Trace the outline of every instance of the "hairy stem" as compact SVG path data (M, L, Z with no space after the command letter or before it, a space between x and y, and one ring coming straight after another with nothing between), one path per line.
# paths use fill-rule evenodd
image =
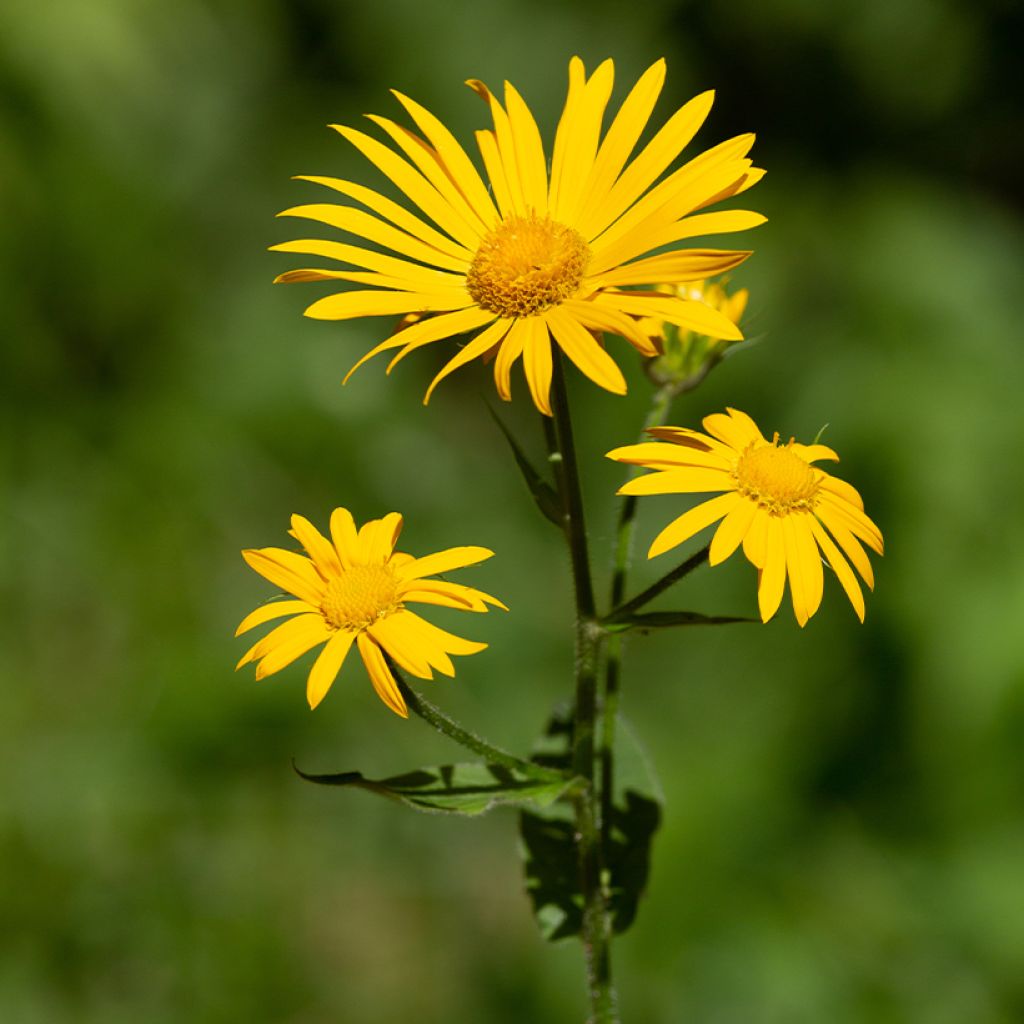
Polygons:
M607 897L602 878L602 854L598 794L595 782L595 748L598 664L602 632L597 623L581 489L561 354L556 350L553 371L553 431L546 427L552 461L562 501L563 527L571 555L576 609L575 644L575 703L572 756L573 773L585 780L587 785L575 798L577 852L583 903L582 937L586 961L591 1024L617 1024L616 994L611 979L611 934Z

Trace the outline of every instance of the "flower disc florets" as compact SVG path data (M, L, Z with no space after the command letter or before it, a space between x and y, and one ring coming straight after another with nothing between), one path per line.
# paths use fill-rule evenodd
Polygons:
M792 451L789 445L779 447L777 432L770 445L754 443L748 446L739 457L735 470L738 491L772 513L779 514L797 510L812 510L819 487L819 478L814 468Z
M575 295L582 282L590 254L586 241L575 229L543 217L532 215L509 217L485 237L478 249L466 275L467 290L480 307L505 318L527 317L543 311Z
M398 582L389 568L385 566L366 566L356 565L347 569L339 576L332 578L327 584L321 607L321 611L328 625L336 629L355 631L363 630L400 609Z

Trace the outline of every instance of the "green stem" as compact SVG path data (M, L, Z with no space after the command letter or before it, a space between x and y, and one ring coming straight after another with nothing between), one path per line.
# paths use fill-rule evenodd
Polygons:
M620 633L608 637L605 658L604 686L601 701L602 730L599 760L600 766L601 826L603 848L607 849L609 844L614 796L614 750L620 690L624 638ZM635 534L637 499L636 495L626 495L620 505L617 524L609 607L614 609L623 601ZM641 440L645 440L646 430L664 424L678 388L671 383L665 383L655 391L641 434ZM630 478L640 473L640 467L633 467Z
M590 570L582 496L561 354L556 348L553 370L553 431L546 427L552 459L562 501L564 518L563 527L571 555L576 609L575 646L575 706L572 755L573 772L588 784L575 798L578 864L583 901L582 938L586 958L590 1013L589 1024L618 1024L615 992L611 978L611 933L607 897L602 878L602 854L595 775L594 753L596 726L598 661L602 632L597 623L593 586Z
M489 763L502 765L515 770L524 771L535 776L546 771L533 762L526 761L489 743L456 723L439 709L414 691L409 687L395 666L390 665L400 691L409 709L435 729L469 750L481 756Z
M627 602L613 609L603 621L610 624L623 620L641 608L674 584L702 565L707 563L710 546L705 546L639 594Z

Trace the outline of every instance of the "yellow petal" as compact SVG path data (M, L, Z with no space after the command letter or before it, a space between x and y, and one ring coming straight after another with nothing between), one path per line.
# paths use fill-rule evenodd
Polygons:
M641 77L626 98L612 122L601 144L586 183L580 191L579 205L571 208L574 214L579 210L582 223L589 226L596 211L600 209L619 174L630 156L646 126L664 83L666 68L665 59L658 59Z
M865 603L863 594L855 575L849 564L818 521L812 515L810 525L815 539L827 558L849 599L860 621L863 622L865 617Z
M323 320L344 320L369 316L380 316L413 313L423 314L465 309L475 304L466 290L434 293L356 290L330 295L311 304L303 313L308 318Z
M322 598L325 584L310 560L296 553L277 548L242 550L243 558L251 568L268 580L304 601L318 607Z
M477 138L492 180L501 180L507 194L504 201L510 205L512 213L525 214L529 208L525 200L517 162L516 152L509 119L504 109L485 84L478 80L471 79L466 82L488 105L494 124L494 130L490 137L493 141L493 151L487 152L492 148L478 132ZM499 169L492 173L491 162L496 158ZM509 208L502 204L502 210L507 215ZM501 203L501 198L496 189L496 195Z
M509 328L510 321L505 319L498 319L492 323L457 353L442 369L433 379L424 398L424 404L428 403L434 390L443 379L462 366L483 355L500 342Z
M516 161L522 186L524 202L540 216L547 215L548 190L546 160L539 130L528 107L518 92L510 83L505 82L505 100L516 156Z
M358 540L360 554L363 564L372 565L383 565L389 560L403 526L403 518L400 513L392 512L380 519L367 521L359 531Z
M236 637L241 635L255 627L277 618L287 615L316 612L317 608L305 601L294 600L290 601L276 601L262 605L256 609L242 620L235 632Z
M277 215L314 220L372 241L412 259L421 261L429 266L439 267L465 274L473 257L473 253L461 247L458 257L424 242L411 234L397 228L362 210L334 204L308 204L288 209Z
M793 452L810 464L816 461L823 460L839 461L839 456L833 449L821 444L806 445L797 443L793 443L790 447ZM827 477L829 481L837 478ZM856 494L852 487L848 489ZM856 498L859 502L859 494Z
M572 317L588 328L599 331L606 331L624 337L643 355L654 358L659 352L652 341L644 332L637 320L617 310L604 306L600 306L593 301L565 300L560 304L562 309Z
M401 205L371 189L359 184L331 177L309 176L299 176L299 180L304 180L322 184L355 200L409 234L436 250L457 261L465 268L471 260L474 253L448 236L438 231Z
M477 589L462 585L439 580L425 580L421 579L409 584L407 589L402 589L401 598L403 603L423 603L477 612L487 612L489 604L507 611L507 607L498 599Z
M543 315L545 320L560 348L585 375L600 386L615 394L625 394L627 390L626 382L618 365L587 329L560 307L554 307Z
M759 609L763 623L767 622L777 611L783 597L786 575L786 550L780 522L777 517L766 516L765 561L764 568L759 571L758 598Z
M453 206L422 173L422 165L419 171L391 149L362 132L341 125L331 125L350 142L436 224L470 251L475 250L481 232L471 229ZM391 123L385 119L376 117L372 119L387 130ZM414 150L402 144L407 154Z
M658 469L670 469L690 466L730 471L733 462L716 452L693 447L685 447L681 445L654 441L656 442L644 442L615 449L607 453L606 457L623 463L641 465L647 468Z
M699 466L656 471L648 475L635 478L619 488L618 494L635 495L649 495L679 493L710 493L718 491L733 491L736 486L730 474L723 469Z
M359 551L356 527L352 516L348 509L339 506L332 512L330 520L330 528L332 539L342 565L346 567L357 563L359 556Z
M701 302L648 294L617 291L603 291L595 295L593 301L603 306L617 309L627 314L639 317L660 319L707 336L729 340L741 340L743 335L736 325L723 314Z
M317 613L297 616L277 628L265 637L257 647L256 657L262 658L256 668L255 676L257 680L264 678L286 667L312 648L325 641L332 635L321 615Z
M846 556L856 569L870 589L874 589L874 575L870 562L860 543L843 520L832 510L819 503L815 510L817 517L828 528Z
M329 574L337 574L341 572L341 565L336 551L331 543L303 516L295 514L291 517L292 533L304 547L323 577Z
M550 387L553 369L551 342L546 324L542 317L529 317L524 322L525 332L523 348L524 371L532 398L537 409L544 415L551 416L552 412L550 405Z
M700 280L728 272L738 266L748 258L751 252L743 251L691 249L664 253L623 265L588 280L588 285L604 288L646 284L652 281L674 283Z
M711 543L709 553L709 564L713 566L721 563L733 553L743 540L752 524L758 507L749 500L739 499L717 529Z
M523 352L523 347L527 337L527 330L526 323L522 318L513 321L498 350L494 365L494 376L496 388L501 398L505 401L511 400L511 372L512 368Z
M396 577L403 581L416 580L478 563L492 557L493 552L486 548L474 546L462 546L447 549L414 560L396 570Z
M714 413L704 418L702 422L706 431L726 444L737 452L742 452L749 444L758 440L765 441L755 427L753 432L747 423L723 413Z
M570 83L568 97L556 133L552 164L551 209L553 218L562 223L573 224L586 196L586 190L580 186L589 179L597 152L603 115L611 94L614 80L614 66L611 60L604 61L587 81L582 62L575 56L570 63Z
M402 620L412 613L398 612L377 621L367 629L370 635L404 671L423 679L433 679L431 665L423 656L407 631L402 629Z
M688 540L697 533L729 513L736 502L741 500L735 493L727 493L703 502L676 519L660 532L650 546L647 557L651 559Z
M826 490L819 492L818 510L828 510L833 518L839 518L854 535L860 539L880 555L884 553L883 540L879 528L860 508L830 493Z
M404 718L408 718L408 710L394 678L377 643L363 631L357 635L357 646L374 688L381 700L394 712Z
M413 612L406 611L394 617L401 619L401 626L419 646L422 656L426 657L438 668L447 661L447 655L466 656L477 653L487 648L487 644L466 639L439 628ZM454 674L449 661L446 674Z
M336 678L355 638L355 633L346 630L336 632L327 643L312 666L307 681L307 699L311 709L316 708L326 695Z
M413 100L399 92L392 89L393 93L437 151L445 166L485 227L491 227L498 219L498 213L483 182L465 151L445 125L435 116Z
M507 218L521 212L521 197L514 196L509 185L499 151L495 131L476 131L475 136L496 201L503 216Z

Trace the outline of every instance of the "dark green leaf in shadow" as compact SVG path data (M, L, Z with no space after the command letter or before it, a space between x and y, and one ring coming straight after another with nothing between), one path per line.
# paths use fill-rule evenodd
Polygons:
M550 521L561 528L564 523L564 516L560 501L555 490L540 474L534 467L519 444L495 411L488 404L488 409L511 449L517 465L540 512Z
M619 620L607 620L602 625L608 633L619 633L631 630L645 631L649 630L682 626L709 625L719 625L739 623L759 623L760 619L749 617L725 616L710 616L688 611L659 611L655 612L634 614Z
M359 772L312 774L304 772L295 765L295 771L305 780L323 785L360 788L400 802L420 811L464 815L478 815L499 804L522 804L544 807L558 799L571 785L572 779L567 775L538 767L536 771L513 769L503 765L468 762L422 768L380 780L367 779Z

